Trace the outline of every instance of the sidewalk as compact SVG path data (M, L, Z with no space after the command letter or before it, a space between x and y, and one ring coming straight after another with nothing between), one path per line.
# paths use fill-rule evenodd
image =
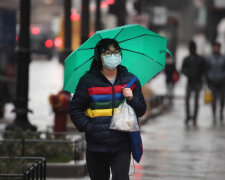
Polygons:
M135 175L130 176L130 180L213 180L211 179L220 180L225 180L225 142L224 144L225 136L225 126L220 126L220 124L213 126L211 120L211 111L210 106L204 105L202 100L200 100L200 105L198 127L194 128L191 123L187 128L184 124L184 100L180 98L176 98L173 107L172 107L159 116L153 117L155 118L141 126L144 152L140 165L135 163ZM81 178L74 178L69 180L88 180L88 176ZM134 173L133 165L131 162L130 174ZM51 180L62 180L60 179L48 179Z
M199 101L200 103L198 123L197 129L190 124L187 128L184 124L184 120L185 116L184 111L185 79L182 75L180 80L177 84L175 90L175 99L174 106L159 116L155 117L153 121L148 121L142 128L142 134L144 150L143 158L140 164L136 164L136 173L130 180L201 180L225 180L225 126L222 126L219 122L216 126L212 126L211 106L203 104L203 90L201 93ZM155 93L164 94L165 92L164 76L161 74L154 79L153 79L149 85L153 89ZM179 60L177 64L181 64Z
M184 124L184 101L185 79L182 75L180 80L177 84L175 91L175 95L180 98L175 98L174 106L169 108L169 110L155 117L152 121L148 121L141 127L143 142L144 152L142 160L140 164L135 164L135 174L129 178L132 180L213 180L225 180L225 127L218 124L216 127L212 126L211 117L211 107L203 104L203 93L201 93L199 115L199 124L198 128L194 128L191 124L188 128ZM35 72L30 78L31 83L29 107L34 110L34 114L29 116L30 120L33 124L38 125L38 130L43 130L48 126L53 124L53 114L48 103L48 96L59 91L61 82L59 80L61 75L62 69L55 61L49 62L44 62L40 63L36 61L31 64L31 72ZM165 94L164 74L160 74L147 85L157 94ZM6 110L6 119L13 119L13 115L10 111L12 107L8 104ZM72 180L89 180L88 176L81 178L75 178ZM177 62L178 68L180 67L182 57ZM130 175L134 171L132 163L131 165ZM184 52L178 52L178 56L183 56ZM42 72L36 72L35 69L42 69ZM0 123L0 130L4 125ZM42 82L38 80L42 78ZM53 179L56 180L62 180L60 179ZM43 77L49 77L47 79Z
M142 127L143 142L144 148L144 153L142 161L140 165L136 165L136 173L132 180L176 180L190 180L194 179L201 180L213 180L211 179L221 180L225 180L225 144L224 142L225 138L225 127L218 124L216 127L213 127L211 121L210 107L201 105L199 119L199 124L198 128L195 128L191 125L186 128L183 122L184 118L183 109L184 101L177 99L175 102L175 107L161 116L156 117L154 121L150 121Z

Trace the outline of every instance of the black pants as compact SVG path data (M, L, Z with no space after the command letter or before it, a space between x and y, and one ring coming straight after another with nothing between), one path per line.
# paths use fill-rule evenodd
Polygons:
M186 104L185 102L186 106L186 121L187 121L191 118L193 118L194 123L196 123L197 119L198 112L199 106L199 95L201 88L201 84L197 84L191 85L193 84L188 84L186 90ZM193 92L194 94L194 112L191 116L190 111L190 99Z
M110 176L110 169L111 167L112 176L112 180L129 180L129 173L130 159L131 155L129 151L124 151L113 153L92 152L91 152L86 151L86 158L89 175L91 179L92 180L109 180Z
M216 121L216 113L217 105L217 101L220 101L220 120L223 121L223 111L224 107L225 95L225 86L222 84L218 84L220 85L216 85L212 86L211 84L210 88L212 92L213 96L212 108L213 116L213 120Z
M174 83L172 82L168 82L166 83L167 89L167 97L169 101L169 105L172 105L173 104L174 92Z

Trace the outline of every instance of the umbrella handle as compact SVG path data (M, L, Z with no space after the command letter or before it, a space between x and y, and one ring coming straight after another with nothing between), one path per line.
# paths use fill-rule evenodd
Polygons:
M166 52L170 55L172 59L172 63L174 63L174 58L171 52L166 48Z

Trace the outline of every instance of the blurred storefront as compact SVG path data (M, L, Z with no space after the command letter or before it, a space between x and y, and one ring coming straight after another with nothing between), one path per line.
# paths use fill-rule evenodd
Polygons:
M217 26L221 23L225 17L225 1L223 0L208 0L207 6L208 12L207 30L207 36L210 41L211 42L215 41L218 36L221 37L221 31L224 31L220 28L222 28L220 24L220 27ZM224 51L224 50L221 51L225 52ZM222 41L221 42L222 44Z
M4 109L4 103L12 101L15 97L15 90L16 68L16 58L15 54L16 32L16 12L13 10L6 7L4 9L0 7L0 95L0 119L3 115Z

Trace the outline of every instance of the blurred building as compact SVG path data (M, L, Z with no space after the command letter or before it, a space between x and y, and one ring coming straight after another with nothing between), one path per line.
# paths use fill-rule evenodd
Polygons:
M217 36L219 35L221 38L221 34L219 34L218 35L218 30L219 32L220 33L223 31L223 27L220 26L220 29L218 26L221 22L222 24L223 19L225 19L225 1L223 0L208 0L207 3L208 16L207 27L207 36L211 42L215 41ZM225 48L224 46L223 48ZM225 32L225 29L224 30Z
M179 26L176 28L178 28L177 33L178 41L188 41L191 37L193 33L193 27L194 21L193 21L195 14L194 10L195 12L193 1L189 0L181 0L183 1L177 0L166 0L168 1L160 0L152 0L150 1L146 1L146 7L147 7L146 11L149 15L149 26L150 28L156 26L165 26L169 25L168 19L169 20L173 19Z
M13 7L12 4L11 6L12 2L11 0L11 4L6 3L6 1L2 0L4 1L0 1L0 118L3 117L4 113L4 107L5 103L9 102L14 100L15 96L16 74L16 56L15 52L16 40L16 2Z
M19 1L21 0L1 0L0 3L0 7L4 9L6 9L17 10L19 6Z
M145 0L142 4L143 4L143 11L148 17L148 21L149 29L161 34L167 37L169 41L168 46L175 55L176 43L186 43L190 41L194 37L198 37L195 39L201 39L202 42L211 43L217 39L220 39L221 43L224 44L221 39L222 35L223 30L223 26L218 27L218 25L222 23L222 21L225 16L225 1L223 0L167 0L153 0L149 1ZM198 43L204 46L208 46L203 43ZM200 49L204 49L204 47L199 47Z

